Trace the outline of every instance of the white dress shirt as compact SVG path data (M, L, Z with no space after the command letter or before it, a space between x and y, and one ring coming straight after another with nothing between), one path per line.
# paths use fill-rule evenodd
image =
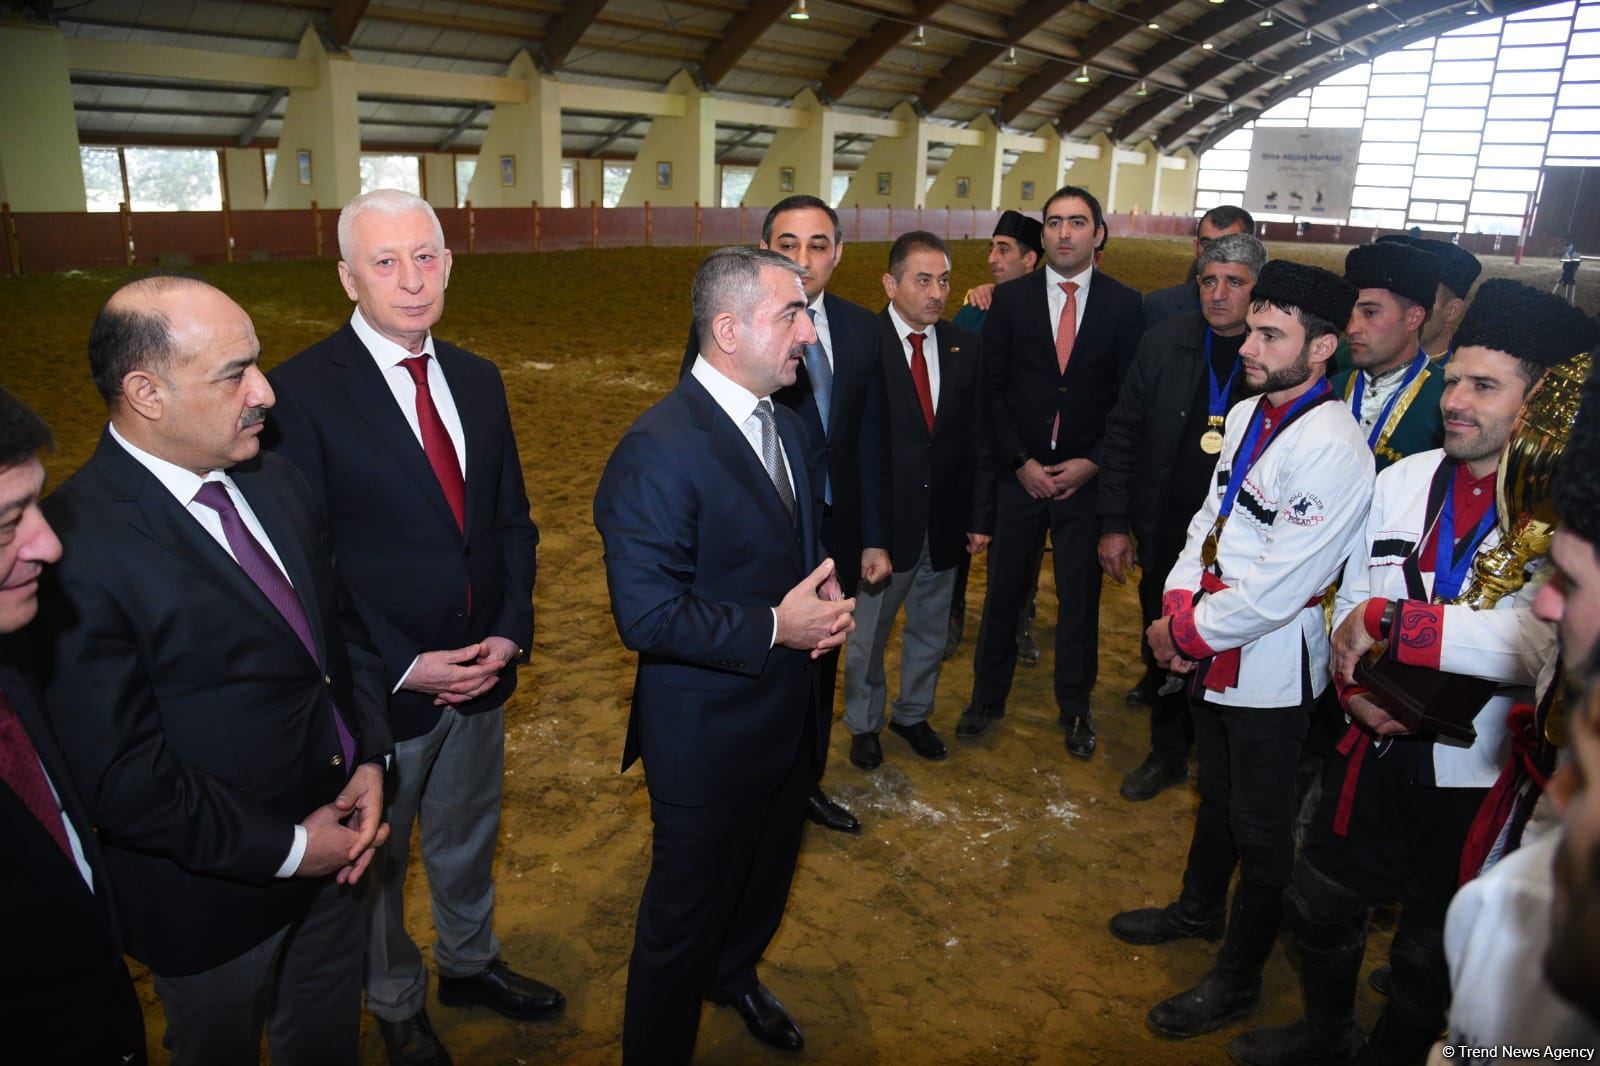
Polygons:
M909 368L911 364L913 349L909 338L912 333L924 333L925 337L922 344L922 351L927 365L931 398L934 411L937 412L940 395L940 382L941 378L935 326L920 328L912 327L905 322L891 302L887 307L892 322L900 339L905 359Z
M228 543L219 512L194 500L204 482L215 481L221 483L234 503L245 526L271 557L286 581L292 584L281 559L246 499L223 470L211 470L204 478L139 448L125 439L113 425L108 425L110 435L132 457L148 470L237 564L237 559ZM307 832L302 824L294 825L294 839L290 852L276 874L279 879L293 876L303 857L307 844Z
M1402 386L1412 361L1408 358L1404 363L1376 377L1365 370L1358 371L1364 380L1360 414L1358 420L1363 431L1369 434L1388 401Z
M435 354L434 343L430 333L424 341L422 353L413 353L374 330L365 320L358 308L351 316L352 328L374 360L414 435L421 445L422 436L416 410L416 387L410 372L400 362L417 354L428 354L427 378L431 395L445 429L450 437L464 478L466 474L466 455L463 425L447 381Z
M1060 287L1063 282L1072 281L1078 286L1074 294L1075 306L1075 336L1081 331L1093 270L1092 265L1079 274L1069 277L1062 275L1051 266L1046 266L1046 292L1053 340L1058 333L1061 315L1067 293Z
M759 463L765 468L765 461L762 453L761 424L754 413L761 399L720 372L698 354L690 373L706 390L741 432L751 447ZM780 435L778 441L779 454L784 457L784 470L789 479L791 495L795 495L792 468ZM777 610L773 608L773 631L769 646L775 644L777 632ZM775 433L776 429L776 415L774 411Z

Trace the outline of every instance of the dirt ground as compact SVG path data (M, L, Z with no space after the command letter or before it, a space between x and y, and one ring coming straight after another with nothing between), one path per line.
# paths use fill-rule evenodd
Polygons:
M1088 764L1066 756L1051 694L1049 665L1019 669L1006 720L975 744L950 735L971 687L971 652L984 588L981 564L974 573L963 653L945 667L932 720L953 748L945 763L919 761L898 737L885 736L885 766L868 775L847 763L848 733L837 726L825 786L866 824L859 838L809 828L785 921L761 972L807 1034L806 1060L833 1063L1181 1063L1221 1061L1230 1031L1182 1044L1158 1039L1143 1024L1147 1007L1202 976L1215 949L1200 943L1137 949L1110 938L1104 923L1120 908L1164 903L1176 893L1196 800L1187 787L1135 805L1117 797L1119 777L1143 759L1148 720L1121 698L1138 676L1138 605L1131 587L1106 586L1095 714L1101 747ZM616 1061L633 918L648 859L648 802L641 773L617 774L634 668L612 625L590 501L602 463L628 423L672 385L688 318L688 285L700 253L690 248L459 258L440 335L497 361L506 380L534 514L542 532L534 657L508 710L505 810L497 867L498 927L506 960L564 989L570 1004L556 1022L520 1025L483 1010L428 1007L435 1026L460 1064ZM59 437L49 474L57 483L90 453L105 418L82 355L92 314L122 273L0 280L0 382L47 417ZM350 311L329 263L276 263L200 269L252 313L269 367L332 330ZM1188 242L1113 240L1104 269L1145 291L1182 278ZM753 1042L733 1011L707 1007L697 1053L706 1064L795 1060ZM849 298L880 307L884 245L850 247L832 289ZM1297 979L1281 951L1270 961L1260 1023L1284 1023L1298 1015ZM1485 276L1507 274L1548 290L1559 272L1554 262L1493 259ZM981 241L956 245L956 294L986 279ZM420 944L432 936L421 872L408 894L409 925ZM163 1063L161 1011L139 968L153 1061ZM1274 252L1338 268L1343 248L1280 245ZM1055 602L1048 575L1040 592L1039 643L1050 647ZM385 1061L377 1028L364 1018L363 1062ZM1600 306L1600 284L1587 266L1580 297L1591 314ZM1358 1007L1370 1024L1379 1001L1363 984ZM1378 936L1368 964L1379 962L1387 937Z

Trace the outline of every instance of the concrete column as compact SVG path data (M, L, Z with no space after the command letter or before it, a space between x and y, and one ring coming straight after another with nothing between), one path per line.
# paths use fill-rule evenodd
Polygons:
M840 204L841 208L859 205L868 208L886 207L911 208L926 206L926 180L929 143L925 124L908 103L902 102L891 113L890 120L900 122L905 133L899 137L878 136L863 159ZM882 192L883 180L880 175L888 175L889 187L887 193Z
M1198 159L1190 148L1184 147L1172 154L1160 156L1155 195L1155 205L1153 209L1156 213L1188 215L1193 213L1198 175Z
M684 117L655 116L639 150L618 206L642 206L646 201L656 206L692 206L697 202L706 207L717 207L716 126L716 99L700 90L688 73L680 70L668 83L666 92L684 97Z
M1115 171L1115 147L1104 133L1100 133L1085 143L1069 143L1064 147L1072 162L1066 174L1066 182L1084 188L1093 193L1107 212Z
M456 204L455 154L432 152L421 154L424 186L428 203L436 208L454 208Z
M65 42L60 28L19 25L0 25L0 98L6 102L0 109L0 201L8 201L15 212L84 212L87 206Z
M221 151L227 184L229 204L232 210L256 210L266 207L266 192L264 184L263 151L259 148L226 148Z
M477 207L504 206L526 206L535 201L555 208L560 202L561 124L560 120L561 86L557 81L542 74L524 49L518 52L510 64L507 76L525 81L529 87L526 103L496 104L479 152L478 163L466 197Z
M994 210L1000 205L1003 157L1000 132L988 115L983 114L970 123L968 127L983 133L983 143L977 146L957 146L927 193L925 206L932 209L949 208L976 208L980 210ZM961 179L966 179L965 191L961 185Z
M1047 142L1044 152L1022 154L1001 181L1000 207L1018 210L1038 216L1049 196L1064 183L1064 178L1073 161L1068 152L1069 147L1052 124L1047 122L1033 134Z
M290 90L266 204L270 208L307 208L314 200L323 208L339 208L360 193L360 132L354 64L348 56L329 56L314 29L308 28L301 39L297 58L316 63L317 86ZM300 152L310 152L310 181L303 182Z
M764 154L742 202L744 206L769 207L792 194L807 194L831 202L834 167L834 144L835 122L832 110L823 106L812 90L806 89L795 97L791 106L808 114L809 122L804 128L775 130L772 142Z
M1109 202L1105 204L1105 211L1150 213L1153 209L1159 152L1155 145L1147 139L1131 151L1119 148L1114 149L1115 177Z

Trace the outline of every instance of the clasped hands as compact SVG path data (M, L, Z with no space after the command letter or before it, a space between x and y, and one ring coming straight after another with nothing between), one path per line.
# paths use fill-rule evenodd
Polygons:
M1017 469L1018 482L1032 498L1063 500L1068 498L1098 472L1098 466L1090 460L1082 458L1069 459L1052 465L1046 466L1031 458Z
M1363 656L1378 644L1368 631L1364 621L1369 599L1349 612L1343 621L1334 631L1331 638L1331 657L1334 676L1348 685L1355 684L1354 669ZM1369 696L1358 694L1349 697L1344 703L1348 714L1379 736L1409 733L1408 728Z
M1189 674L1197 667L1196 661L1187 658L1179 652L1171 635L1171 616L1164 616L1153 621L1144 633L1156 665L1175 674Z
M295 873L296 877L319 878L335 872L339 885L354 885L369 866L376 850L386 844L390 831L389 823L382 821L383 793L382 769L375 763L367 763L357 767L344 788L334 801L315 810L302 823L307 835L306 847Z
M854 598L845 599L835 571L834 561L830 558L825 560L805 578L788 592L776 609L777 625L775 644L808 652L814 660L842 645L855 625L853 614L856 602Z

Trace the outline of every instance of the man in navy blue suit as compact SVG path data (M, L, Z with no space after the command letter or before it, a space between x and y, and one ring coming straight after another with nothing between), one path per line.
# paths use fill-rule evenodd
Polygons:
M798 266L767 250L730 248L709 255L694 278L693 303L699 354L675 390L644 414L625 434L607 464L594 501L614 615L623 644L640 654L622 768L644 759L654 829L650 872L641 898L627 989L623 1039L624 1062L687 1062L693 1051L703 997L736 1008L754 1036L775 1048L800 1050L804 1038L780 1002L758 981L755 967L781 920L799 848L806 801L821 763L832 709L820 702L815 660L838 648L853 627L854 600L843 599L832 559L823 559L817 481L822 475L823 452L798 415L769 398L794 382L807 345L816 341Z

